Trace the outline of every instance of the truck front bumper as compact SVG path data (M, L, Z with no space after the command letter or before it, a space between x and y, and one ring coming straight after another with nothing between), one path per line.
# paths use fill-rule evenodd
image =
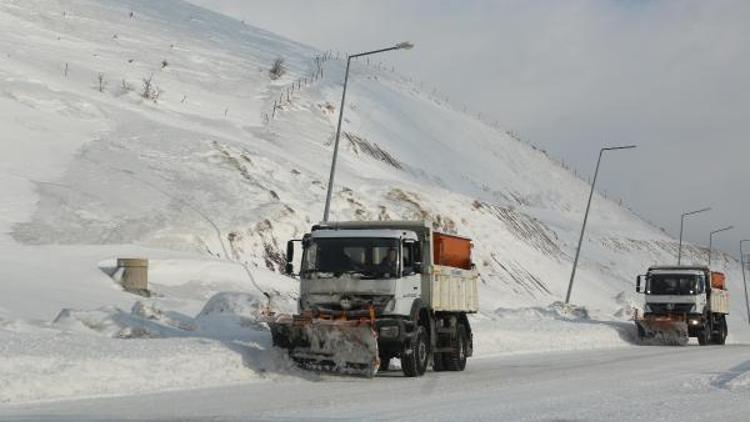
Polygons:
M416 326L414 322L398 318L379 318L375 320L375 326L378 337L378 342L382 344L401 344L408 339L411 339L416 333Z

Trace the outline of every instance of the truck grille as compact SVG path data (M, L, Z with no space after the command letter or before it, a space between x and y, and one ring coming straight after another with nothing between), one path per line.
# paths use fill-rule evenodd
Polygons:
M652 313L661 314L687 313L691 311L693 304L687 303L649 303Z
M376 312L382 312L392 296L366 296L353 295L344 297L349 301L350 305L348 309L343 308L340 301L338 302L318 303L312 307L316 308L321 311L347 311L351 312L358 311L367 311L371 304Z

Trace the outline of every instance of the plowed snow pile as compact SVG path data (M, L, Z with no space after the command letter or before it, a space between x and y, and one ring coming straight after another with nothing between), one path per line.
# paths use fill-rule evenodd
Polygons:
M302 375L279 352L270 349L270 337L256 315L269 296L275 310L294 311L297 299L297 282L281 274L286 239L301 237L322 214L345 62L340 56L292 41L178 0L11 0L0 3L0 193L0 402L12 402L188 388ZM422 90L418 83L376 63L355 62L352 69L332 213L334 220L424 219L440 230L473 238L476 265L481 274L480 313L473 318L478 355L623 346L629 345L628 319L641 300L633 292L633 280L647 265L675 261L676 241L616 203L596 196L572 300L586 309L557 306L565 291L589 186L541 152L497 127L489 126ZM150 299L122 291L113 268L116 257L148 257ZM727 273L731 292L741 292L737 262L723 254L715 260ZM740 311L730 321L730 342L750 339ZM702 262L706 250L690 245L683 251L687 261ZM286 72L272 79L268 70L276 58L284 58ZM733 309L744 309L740 294L733 294Z
M276 378L279 373L296 374L296 369L289 359L269 347L269 334L256 321L259 310L257 299L249 294L227 292L215 295L195 318L174 312L160 310L138 301L129 312L113 307L84 311L64 309L50 325L16 320L0 322L0 375L0 402L19 402L68 397L121 395L164 390L206 387Z

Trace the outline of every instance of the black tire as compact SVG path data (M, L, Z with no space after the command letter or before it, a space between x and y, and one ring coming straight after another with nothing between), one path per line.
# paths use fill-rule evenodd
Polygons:
M467 357L468 337L466 328L463 323L459 323L457 327L457 333L454 344L454 351L450 352L444 354L445 358L444 364L446 369L450 371L463 371L466 366Z
M698 341L700 346L710 345L712 341L712 330L711 317L710 315L705 318L704 328L699 332L698 337Z
M417 329L417 333L411 340L406 342L401 354L401 364L403 372L407 377L414 377L421 376L425 373L429 360L429 347L426 328L420 324Z
M446 370L444 362L444 354L442 353L433 353L433 370L436 372L441 372Z
M716 330L712 337L712 343L719 345L724 345L726 341L727 334L727 325L725 316L721 316Z
M384 372L389 370L391 357L389 356L380 356L379 358L380 362L379 367L379 372Z

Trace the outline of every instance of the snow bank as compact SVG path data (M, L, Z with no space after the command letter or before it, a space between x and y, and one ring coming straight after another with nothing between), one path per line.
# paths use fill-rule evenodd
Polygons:
M750 375L746 372L739 375L735 378L729 381L725 385L725 387L731 390L750 391Z
M16 333L0 330L0 402L20 402L66 398L132 394L173 389L185 389L257 380L261 375L246 366L244 356L252 351L241 353L234 347L218 341L198 338L188 339L130 340L105 339L66 333Z
M586 308L573 306L567 307L558 301L546 307L499 308L490 316L479 315L472 321L474 332L475 349L477 357L519 353L565 351L623 347L631 346L636 341L634 324L628 321L600 320L591 318Z
M0 320L0 402L20 402L80 397L123 395L156 391L197 388L274 379L298 371L284 353L270 347L270 336L265 327L257 322L259 301L249 294L225 292L211 298L201 312L194 318L160 309L138 301L129 313L112 306L89 311L66 309L49 325L20 320L12 321Z

